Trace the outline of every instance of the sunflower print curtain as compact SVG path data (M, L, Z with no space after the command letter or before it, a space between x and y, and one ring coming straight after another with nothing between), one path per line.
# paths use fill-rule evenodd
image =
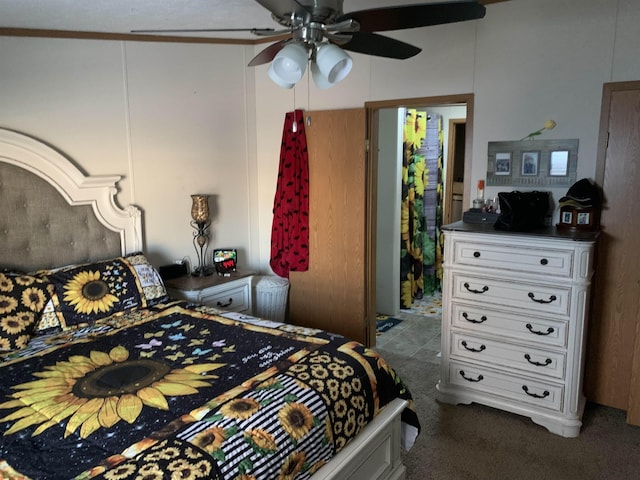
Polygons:
M440 286L442 274L441 269L441 211L443 184L442 179L442 147L443 143L442 120L441 115L428 115L426 111L407 108L403 134L401 225L401 270L400 275L401 287L401 308L406 309L410 308L415 300L420 299L425 295L432 295Z

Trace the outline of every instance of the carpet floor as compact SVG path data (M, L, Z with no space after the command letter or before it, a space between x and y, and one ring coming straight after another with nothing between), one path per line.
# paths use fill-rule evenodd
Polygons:
M640 478L640 427L625 424L625 412L589 403L584 414L582 431L579 437L571 439L558 436L535 424L528 418L480 405L446 405L435 400L435 388L439 375L440 315L424 316L403 311L397 316L404 321L377 338L377 349L397 371L411 390L423 430L411 451L402 453L407 470L406 480L486 480L623 480Z

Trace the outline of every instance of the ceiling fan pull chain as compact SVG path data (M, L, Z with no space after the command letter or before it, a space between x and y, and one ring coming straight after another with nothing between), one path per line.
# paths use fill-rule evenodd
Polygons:
M293 114L292 133L296 133L298 129L297 121L296 102L295 92L296 92L295 86L294 85L293 92Z

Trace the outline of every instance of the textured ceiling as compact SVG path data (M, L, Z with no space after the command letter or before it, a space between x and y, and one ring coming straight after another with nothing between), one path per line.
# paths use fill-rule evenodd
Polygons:
M132 30L166 29L279 28L278 24L271 19L270 12L253 0L0 0L0 35L28 34L27 30L72 32L88 32L100 34L130 34ZM344 12L380 7L420 3L409 0L344 0ZM214 32L216 33L167 34L174 36L186 36L211 38L256 40L255 36L248 32ZM492 3L497 0L488 0L481 3Z

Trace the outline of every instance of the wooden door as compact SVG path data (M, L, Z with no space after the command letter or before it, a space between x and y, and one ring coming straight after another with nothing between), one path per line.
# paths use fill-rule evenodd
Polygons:
M449 134L447 156L445 174L445 191L443 217L443 224L448 224L462 219L463 206L462 202L464 190L464 185L462 179L464 179L465 157L466 129L466 118L460 119L449 119Z
M368 345L375 345L375 266L373 261L371 244L375 227L367 197L372 176L367 165L365 144L366 132L366 109L345 110L305 112L306 130L309 159L310 194L310 254L308 272L290 272L290 321L294 324L335 332Z
M640 237L640 219L638 213L638 186L640 182L640 82L623 82L604 85L596 180L603 190L605 203L602 213L601 224L602 232L599 239L598 254L593 294L593 306L590 325L588 358L585 379L585 392L588 400L627 411L627 422L640 425L640 257L637 252L637 242Z

